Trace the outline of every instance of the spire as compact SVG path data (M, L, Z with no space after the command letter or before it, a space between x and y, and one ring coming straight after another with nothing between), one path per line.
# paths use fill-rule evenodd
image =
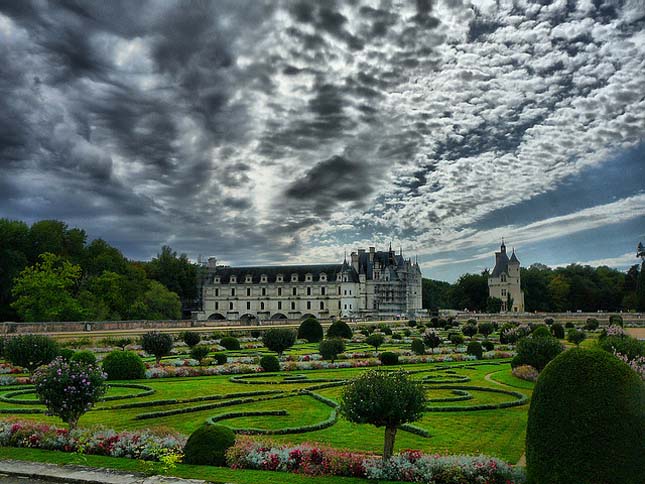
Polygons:
M347 251L345 248L344 253L344 264L347 264Z
M502 241L501 246L500 248L502 253L505 253L506 251L506 247L504 242L504 238L502 236Z

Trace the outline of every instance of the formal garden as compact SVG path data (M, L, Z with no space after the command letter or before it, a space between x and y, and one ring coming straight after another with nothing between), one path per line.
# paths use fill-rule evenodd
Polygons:
M478 322L434 318L430 321L348 325L340 320L324 330L317 320L305 320L298 329L255 329L251 331L162 333L150 332L137 339L124 334L98 339L82 338L59 340L37 335L10 336L2 340L3 361L0 365L0 450L3 456L58 462L75 462L203 478L216 482L296 482L304 476L317 476L330 482L350 480L406 481L440 483L514 483L573 482L570 474L589 464L589 482L641 483L645 458L642 436L645 429L645 343L627 335L618 316L606 328L591 319L579 327L547 320L542 324ZM595 432L603 437L602 453L583 441ZM599 469L604 465L612 469L611 459L623 469L608 476ZM575 401L553 409L553 394L559 402ZM569 412L572 407L581 410L580 422ZM559 445L579 449L569 456ZM580 426L588 437L575 433Z

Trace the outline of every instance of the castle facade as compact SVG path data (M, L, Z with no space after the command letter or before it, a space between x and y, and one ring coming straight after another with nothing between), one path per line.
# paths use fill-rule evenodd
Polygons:
M520 270L520 263L513 248L510 259L506 252L506 247L503 240L499 252L495 252L495 266L488 279L489 296L500 299L502 303L501 311L506 312L524 312L524 294L521 289Z
M422 312L422 275L418 264L392 251L376 251L374 247L351 252L350 259L338 264L330 264L236 267L217 265L215 258L209 260L202 289L202 310L195 315L200 320L239 320L247 322L273 320L299 320L312 316L320 319L351 318L384 319L398 317L414 318Z

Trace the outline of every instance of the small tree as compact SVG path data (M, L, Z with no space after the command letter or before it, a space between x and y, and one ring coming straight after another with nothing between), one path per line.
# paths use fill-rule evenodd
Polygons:
M423 335L423 339L426 346L430 348L434 348L439 346L442 342L441 338L437 332L432 329L427 329Z
M591 331L598 329L599 325L599 321L595 318L587 318L585 326L585 329Z
M37 367L50 363L59 353L59 348L56 342L52 338L42 335L37 335L28 334L9 338L6 343L4 351L5 357L12 364L26 368L29 372L33 372Z
M567 334L567 341L574 344L578 347L586 338L586 333L583 331L575 329L570 329Z
M553 323L550 328L551 334L555 337L559 339L563 339L565 336L564 327L559 323Z
M340 338L351 339L352 335L352 331L350 327L343 321L338 320L332 323L328 329L327 334L327 338Z
M482 358L483 353L483 349L481 344L476 341L472 341L468 344L467 349L467 354L472 355L474 355L478 360Z
M79 418L93 406L104 394L106 390L104 383L107 376L97 366L76 361L67 361L59 357L52 361L48 366L39 368L34 374L33 379L37 396L42 403L47 407L48 413L59 417L73 429L77 426Z
M499 313L501 310L502 304L502 300L498 298L494 297L489 297L487 298L486 307L486 312L491 313Z
M329 338L331 339L326 339L320 342L319 347L319 351L324 360L329 360L333 363L339 354L345 352L345 344L343 340L339 338Z
M424 390L420 383L410 379L405 371L388 372L381 370L372 370L364 373L350 382L342 393L340 405L340 413L351 422L358 423L368 423L378 427L385 427L383 459L387 460L392 456L396 434L399 427L404 424L418 420L421 416L426 404L426 399Z
M279 328L268 330L263 336L263 344L271 351L278 353L278 355L282 355L285 350L292 347L296 340L296 333L288 329Z
M422 355L425 354L425 345L423 341L420 339L416 338L412 340L411 345L411 349L414 353L418 355Z
M190 353L191 358L198 360L201 364L203 359L209 354L210 350L210 348L206 345L196 345L191 348Z
M375 333L367 337L365 341L368 345L373 346L377 352L379 347L383 344L385 340L384 336L378 333Z
M488 336L493 333L494 329L494 327L493 323L487 322L483 322L478 325L478 332L483 335L488 340Z
M170 354L173 346L173 340L170 334L157 332L149 332L143 335L141 343L142 349L147 353L155 356L157 365L159 364L162 357Z
M462 327L462 332L463 334L471 339L477 332L477 327L476 325L469 322Z
M309 343L318 342L322 340L324 334L323 329L320 323L317 319L310 317L302 322L299 327L298 332L298 338L307 340Z
M201 337L199 333L192 331L187 331L182 334L182 338L185 344L191 348L192 348L200 343L201 339Z

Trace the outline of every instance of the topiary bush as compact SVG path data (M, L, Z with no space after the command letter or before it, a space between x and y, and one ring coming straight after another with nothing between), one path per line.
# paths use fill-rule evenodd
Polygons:
M225 364L227 361L227 355L224 353L218 352L213 355L213 357L217 365Z
M567 334L567 341L574 344L578 346L585 340L587 336L585 332L580 330L574 329L570 329Z
M9 338L6 343L4 351L6 359L14 365L26 368L30 373L40 366L48 364L59 354L59 348L56 342L51 338L47 336L41 335L26 334Z
M623 320L622 316L618 315L611 315L609 318L609 325L616 325L622 327L623 327Z
M373 346L378 352L378 347L382 345L384 343L385 339L383 335L378 333L374 333L366 338L365 343L366 343L371 346Z
M587 318L585 326L585 329L589 331L593 331L597 329L598 329L599 325L598 319L594 318Z
M512 359L511 366L514 368L523 365L529 365L540 371L554 358L564 350L561 344L557 339L550 337L524 338L519 341L516 349L517 355Z
M319 347L319 351L324 360L329 360L333 363L337 356L345 351L345 345L344 341L340 338L329 338L320 342Z
M191 358L195 359L201 362L209 353L210 352L210 348L206 345L196 345L191 348L190 353Z
M535 329L531 332L531 336L534 338L541 337L551 337L552 335L550 330L549 329L546 325L540 325L535 327Z
M197 332L191 331L187 331L182 334L182 338L184 343L191 348L199 344L201 340L201 335Z
M411 351L418 355L422 355L425 354L425 345L423 341L420 339L416 338L412 340L411 345Z
M293 346L296 340L296 334L293 330L282 328L268 330L263 336L263 342L264 346L280 355L287 349Z
M105 357L102 362L103 371L107 374L107 380L122 380L141 379L145 378L145 365L140 356L133 352L129 351L114 350Z
M554 324L554 319L549 317L550 318L545 318L544 321L545 324L550 326L550 325Z
M541 373L534 389L529 410L526 440L527 476L529 484L569 484L574 483L641 484L645 475L645 447L642 442L645 431L645 385L634 371L610 354L597 350L571 349L558 356Z
M436 348L441 344L442 340L438 333L433 329L427 329L423 335L423 340L425 345L430 348Z
M339 320L331 324L327 331L327 338L338 338L351 339L353 333L349 326L343 321Z
M469 322L463 326L462 329L462 333L466 336L472 339L472 337L476 334L478 330L476 324L473 324Z
M553 325L552 323L550 330L551 330L551 334L556 338L560 339L564 339L565 335L564 327L559 323L554 323Z
M490 341L486 340L481 343L484 350L487 351L492 351L494 348L494 343Z
M385 351L387 352L382 352L379 356L380 361L384 365L394 365L398 364L399 360L398 354L391 352Z
M478 360L482 358L483 352L482 346L479 342L473 341L472 341L468 344L467 349L467 354L474 355Z
M231 336L227 336L220 339L220 343L219 344L227 350L231 350L233 351L242 349L239 340L236 338Z
M324 333L321 325L319 321L315 318L308 318L301 323L298 329L298 333L297 335L298 339L304 339L311 343L316 342L320 342L323 338Z
M569 321L570 322L565 323L565 327L566 329L575 328L575 326L573 322Z
M416 327L417 323L416 320L409 320L407 324L410 327Z
M489 338L487 337L494 332L494 326L492 322L483 322L479 324L477 328L479 333L483 335L485 338Z
M226 466L226 451L235 444L235 433L229 428L225 426L204 424L193 432L188 439L184 448L184 462L188 464L201 465Z
M460 345L464 343L464 336L460 334L456 333L451 333L449 337L449 338L451 342L452 343L456 345Z
M156 362L158 364L163 356L169 355L173 346L173 340L171 335L166 333L161 333L156 331L152 331L144 334L142 337L141 342L142 349L147 353L155 356Z
M97 363L97 359L94 353L88 350L78 351L73 353L69 360L70 361L78 362L87 365L94 365Z
M58 356L62 357L65 361L70 361L75 352L74 350L67 348L61 348L59 351Z
M267 372L276 372L280 371L280 363L277 357L272 355L265 355L260 359L259 363L263 370Z

